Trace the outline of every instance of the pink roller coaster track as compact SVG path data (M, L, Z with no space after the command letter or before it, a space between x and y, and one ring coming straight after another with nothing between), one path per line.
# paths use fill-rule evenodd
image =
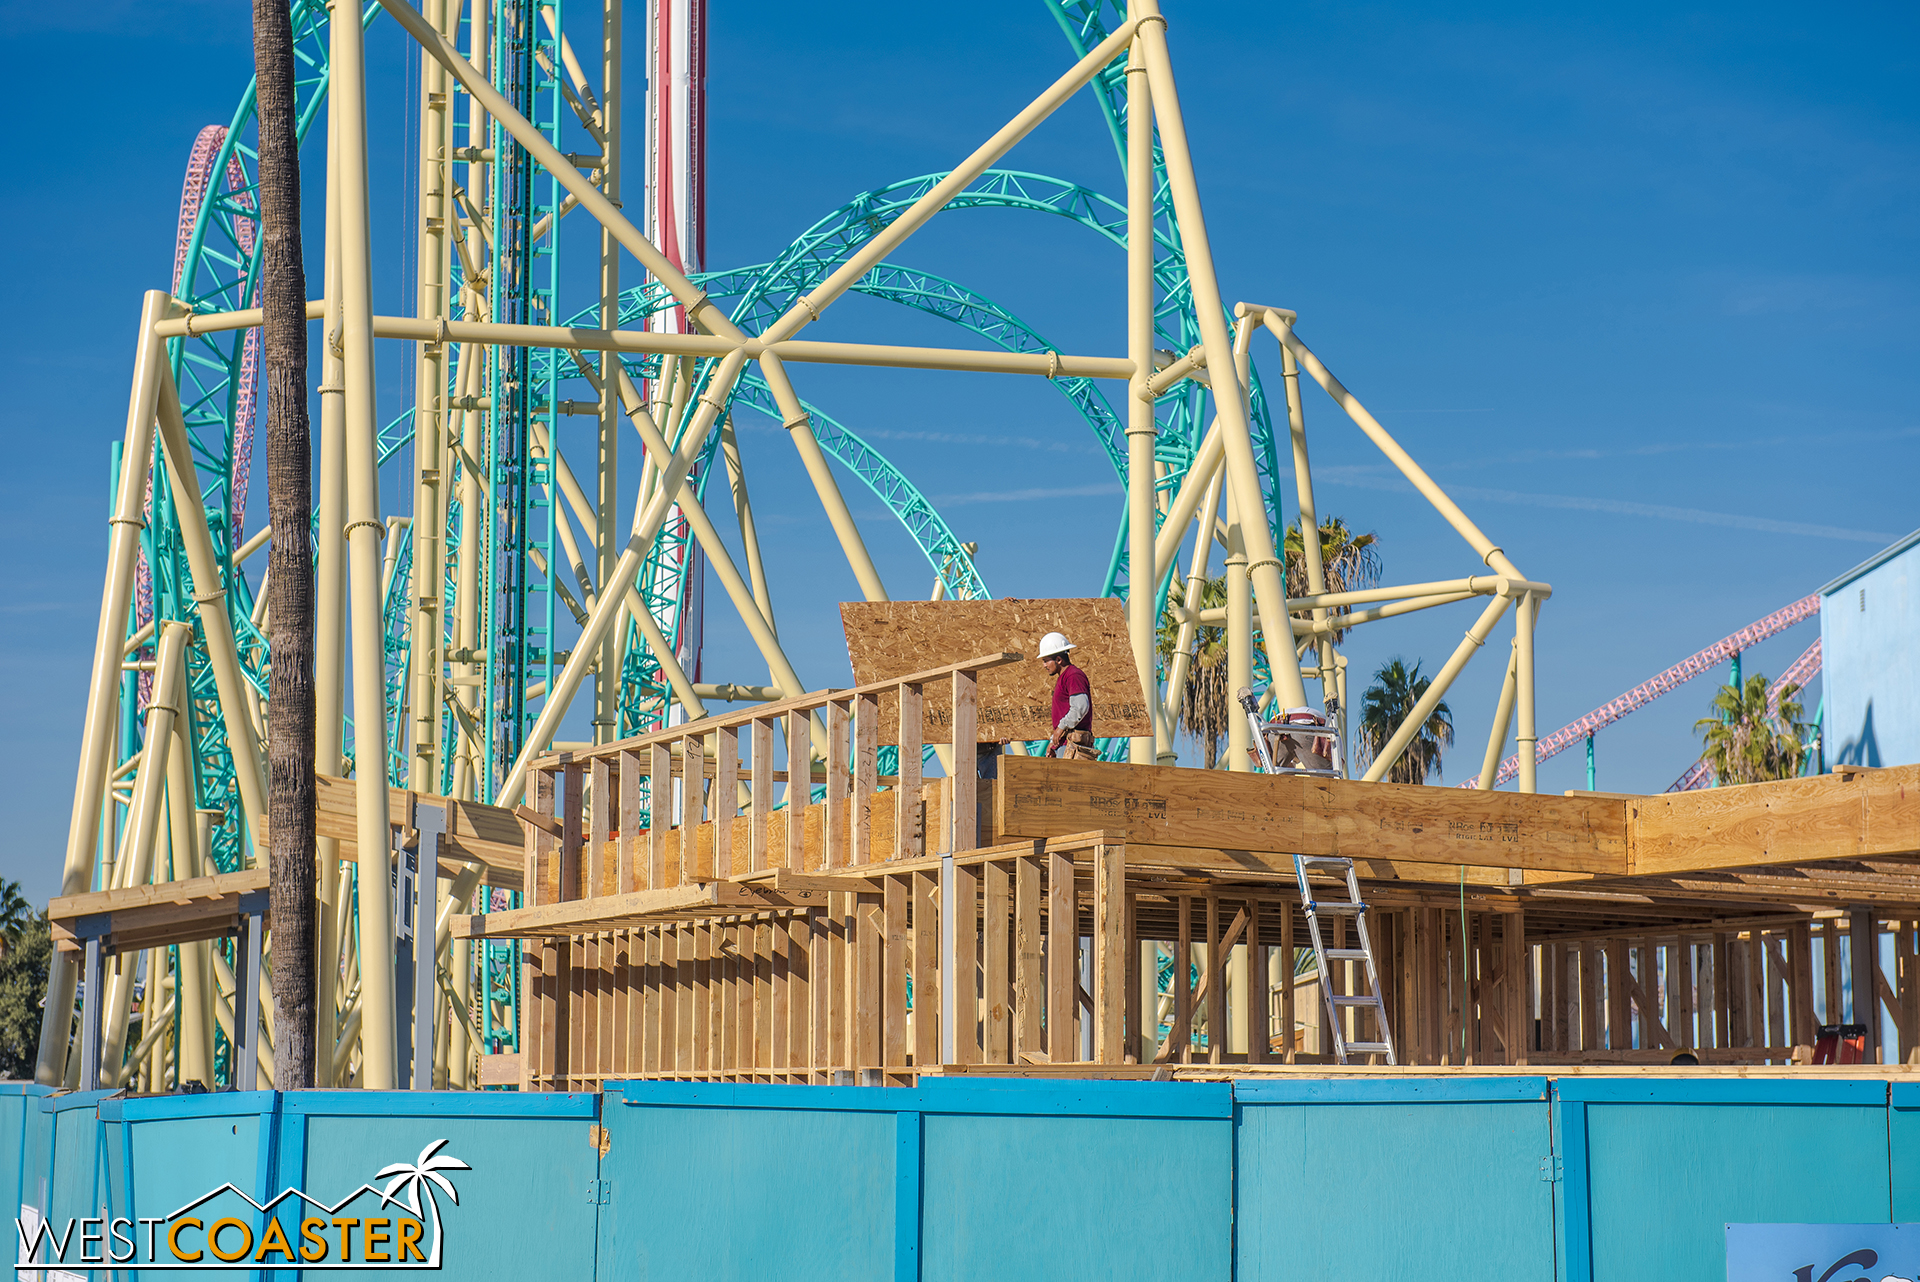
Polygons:
M231 473L228 493L232 516L230 544L236 550L244 540L245 505L248 491L257 402L259 330L249 330L244 341L235 402ZM193 232L213 176L213 167L228 132L223 125L204 126L194 142L183 183L176 236L173 289L177 296L182 289ZM136 591L136 625L143 626L153 618L151 569L143 554L138 565ZM245 171L236 155L229 155L226 171L227 187L243 207L252 208ZM234 220L243 263L250 263L255 233L255 220L243 217ZM143 705L149 695L150 675L142 673L140 685ZM143 503L147 514L151 516L151 491Z
M1740 652L1818 614L1821 597L1816 593L1776 611L1713 644L1538 741L1535 759L1543 761L1585 739L1589 734L1624 717ZM1770 706L1777 708L1781 688L1790 680L1801 684L1820 668L1820 645L1818 641L1792 665L1770 692ZM1518 775L1518 756L1503 760L1495 777L1496 787ZM1692 770L1668 791L1678 791L1700 786L1705 780L1704 766L1694 768L1703 771L1701 779L1688 783ZM1479 786L1477 778L1460 786L1471 788Z

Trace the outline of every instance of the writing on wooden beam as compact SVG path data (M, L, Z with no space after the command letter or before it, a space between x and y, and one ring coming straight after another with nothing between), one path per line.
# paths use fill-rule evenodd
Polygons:
M1619 875L1628 871L1626 802L1618 797L1562 797L1465 791L1301 776L1281 776L1010 757L1002 759L995 788L995 831L1006 837L1040 838L1100 827L1121 830L1130 849L1137 845L1203 847L1255 855L1327 854L1365 859Z

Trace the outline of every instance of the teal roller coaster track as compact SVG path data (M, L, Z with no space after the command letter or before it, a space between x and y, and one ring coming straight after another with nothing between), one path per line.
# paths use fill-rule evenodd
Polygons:
M560 351L518 349L490 371L487 463L491 487L485 596L490 621L485 738L494 759L477 784L485 800L532 722L526 702L555 672L553 463L533 446L536 425L552 440L556 412L582 375ZM248 682L264 700L269 654L255 619L255 596L240 568L255 416L258 331L242 329L173 340L170 350ZM185 186L175 266L175 295L196 313L253 307L259 272L252 85L247 86L227 126L210 126L195 143ZM817 221L771 261L695 277L745 331L758 332L945 177L936 172L863 192ZM535 222L563 215L557 187L533 170L523 150L496 128L494 172L501 215L488 265L494 319L543 321L557 314L556 236L533 237ZM855 428L807 404L822 449L894 514L954 599L985 599L991 593L951 527L913 481ZM1045 353L1053 346L1013 312L958 283L926 270L889 262L871 270L855 287L861 293L949 322L1008 352ZM217 814L212 857L222 871L240 867L245 846L234 775L203 637L189 656L196 803ZM1034 173L992 169L955 196L948 209L1013 211L1067 219L1125 249L1125 206L1086 186ZM194 618L194 593L164 472L156 468L130 639L157 620ZM553 45L537 36L528 0L501 0L520 16L494 23L496 84L558 142L562 109ZM697 564L685 521L675 520L656 541L640 578L640 596L676 649L699 633L690 615L689 571ZM1156 153L1157 341L1178 355L1199 341L1183 259ZM1156 454L1163 491L1181 487L1209 417L1206 389L1189 381L1158 401ZM407 688L411 530L396 528L383 618L387 637L389 727L398 730ZM304 139L326 104L328 9L316 0L293 0L299 134ZM622 677L621 730L634 734L660 724L671 696L658 662L632 630ZM1088 429L1124 489L1127 465L1123 419L1092 379L1059 377L1054 385ZM1046 0L1078 57L1122 19L1117 4ZM1270 518L1279 526L1276 448L1266 401L1255 374L1251 402L1255 452ZM1125 75L1117 60L1092 85L1124 166ZM636 327L673 300L651 281L622 293L620 324ZM511 1007L517 984L512 946L488 945L490 995ZM751 372L735 387L729 408L780 417L766 384ZM1131 590L1123 515L1100 593L1125 598ZM381 463L397 468L413 438L409 410L381 433ZM122 763L140 749L142 698L127 697L121 733ZM713 432L689 481L703 499L719 439ZM660 374L657 358L625 359L636 382ZM488 1030L496 1046L512 1039L511 1011ZM448 711L441 722L451 764L458 712ZM461 537L456 502L445 529L449 548ZM386 765L400 784L408 763L396 749ZM597 312L588 308L567 323L597 327ZM361 21L372 24L380 9L371 3ZM686 425L662 424L671 439Z

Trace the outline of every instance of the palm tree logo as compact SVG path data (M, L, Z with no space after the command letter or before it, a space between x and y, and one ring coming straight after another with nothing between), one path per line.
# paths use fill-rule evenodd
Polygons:
M459 1197L451 1181L438 1172L453 1170L471 1170L470 1165L450 1156L439 1155L437 1151L450 1141L444 1138L433 1142L422 1149L414 1164L396 1163L383 1168L376 1174L375 1179L392 1178L381 1195L382 1206L403 1202L416 1218L431 1218L433 1246L429 1260L423 1267L438 1268L440 1263L441 1223L433 1187L438 1186L457 1206ZM421 1196L424 1189L428 1216L422 1216Z

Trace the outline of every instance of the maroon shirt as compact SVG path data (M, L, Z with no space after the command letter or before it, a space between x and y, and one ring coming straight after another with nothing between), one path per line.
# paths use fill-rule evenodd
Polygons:
M1058 674L1052 695L1052 720L1056 729L1069 710L1071 696L1077 694L1086 696L1088 700L1088 716L1074 730L1092 731L1093 716L1090 684L1084 672L1069 661Z

